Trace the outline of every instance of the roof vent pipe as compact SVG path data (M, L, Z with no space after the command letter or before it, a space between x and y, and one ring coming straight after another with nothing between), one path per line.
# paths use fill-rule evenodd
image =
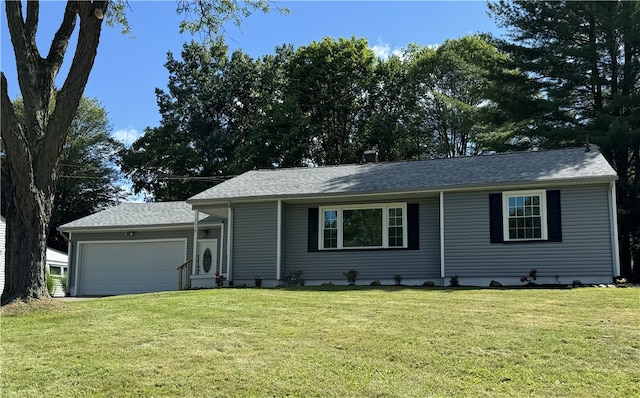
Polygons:
M365 150L363 154L363 159L365 163L377 163L378 161L378 152L374 150Z

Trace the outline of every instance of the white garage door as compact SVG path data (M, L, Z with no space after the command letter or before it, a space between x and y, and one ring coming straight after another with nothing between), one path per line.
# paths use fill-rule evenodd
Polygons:
M102 243L81 243L78 295L108 295L178 290L178 273L176 269L185 262L186 244L185 240L173 241Z

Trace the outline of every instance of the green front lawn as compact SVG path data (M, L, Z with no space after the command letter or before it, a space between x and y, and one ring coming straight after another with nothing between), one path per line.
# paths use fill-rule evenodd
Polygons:
M1 318L1 397L212 397L219 396L242 397L353 397L504 396L623 397L640 396L640 289L506 290L474 289L346 288L335 287L327 290L309 288L291 289L219 289L32 304L4 308Z

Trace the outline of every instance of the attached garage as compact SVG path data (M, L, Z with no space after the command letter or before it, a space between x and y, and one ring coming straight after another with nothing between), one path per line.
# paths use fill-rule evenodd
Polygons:
M186 261L187 251L187 239L177 239L175 240L138 241L104 242L79 242L78 273L77 278L78 294L86 296L143 293L174 290L178 290L178 278L176 268Z
M197 235L199 240L219 242L215 252L222 253L222 219L203 213L196 213L186 202L153 202L149 203L124 203L69 223L57 228L69 239L69 261L68 288L71 296L95 296L146 293L179 290L180 273L177 269L193 257L195 233L194 228L194 220L198 216L199 224Z

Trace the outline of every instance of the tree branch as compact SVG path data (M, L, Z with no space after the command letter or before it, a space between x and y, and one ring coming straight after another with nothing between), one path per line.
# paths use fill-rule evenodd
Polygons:
M51 115L45 136L45 141L37 158L45 160L41 164L44 171L48 166L56 169L60 154L63 148L69 127L75 114L67 111L69 109L77 109L96 57L102 23L94 14L94 6L91 2L77 1L75 6L80 18L80 25L76 49L69 72L62 87L57 95L55 107Z
M26 32L31 40L35 41L35 38L38 24L39 14L39 1L28 1L27 4Z
M14 107L8 95L7 81L3 72L0 72L0 106L1 136L4 143L7 148L13 148L15 145L15 139L13 136L19 128L16 122L16 117Z
M5 153L7 157L6 161L13 169L15 161L30 163L32 158L30 150L26 144L27 140L24 133L24 128L18 122L13 105L8 95L7 81L4 73L0 72L0 120L1 136L5 146ZM17 159L11 156L18 153Z
M54 80L63 61L70 38L75 28L77 12L78 12L77 6L74 1L68 1L65 10L63 20L55 35L50 48L47 58L48 63Z
M42 61L35 42L35 35L29 36L23 20L22 5L20 1L5 1L7 22L16 60L18 81L25 104L25 109L32 109L36 111L26 113L24 130L28 136L29 141L36 139L35 132L41 131L46 121L46 112L51 94L43 91L39 86L40 76L39 71ZM33 14L33 7L28 11ZM30 23L34 17L30 16ZM24 94L29 93L33 95Z

